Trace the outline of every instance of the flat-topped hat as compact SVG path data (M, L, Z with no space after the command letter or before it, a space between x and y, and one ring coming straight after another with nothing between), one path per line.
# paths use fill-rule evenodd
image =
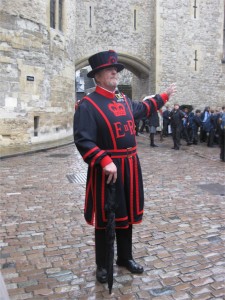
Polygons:
M107 50L109 51L105 51L97 53L91 56L88 60L90 65L92 69L87 75L87 77L92 78L94 78L95 74L99 71L103 69L111 67L115 67L117 70L118 73L124 69L124 65L119 63L118 62L117 53L113 50Z

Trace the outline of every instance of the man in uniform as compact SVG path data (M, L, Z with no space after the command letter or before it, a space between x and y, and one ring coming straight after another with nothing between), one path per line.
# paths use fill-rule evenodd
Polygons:
M127 268L130 272L139 274L143 272L143 267L134 261L132 253L132 225L142 222L144 202L142 175L139 160L137 154L134 119L140 119L148 116L164 105L175 92L175 86L173 83L163 94L154 96L142 102L133 102L124 95L115 93L118 83L118 73L124 69L124 66L117 61L117 55L115 51L111 50L95 54L89 58L89 63L93 69L86 75L91 78L94 78L97 85L95 91L82 99L76 112L74 118L74 141L84 161L88 164L88 168L84 214L87 223L95 227L95 249L97 270L96 271L96 277L99 282L103 283L107 281L106 261L106 241L105 230L107 222L106 214L104 209L107 191L107 184L112 182L115 183L118 200L118 206L115 213L117 252L117 265Z

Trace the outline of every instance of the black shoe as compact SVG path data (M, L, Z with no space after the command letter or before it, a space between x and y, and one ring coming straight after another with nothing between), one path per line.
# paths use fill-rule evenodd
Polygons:
M158 147L158 145L154 144L150 144L151 147Z
M140 274L143 273L144 270L142 266L137 263L132 259L131 260L127 260L117 259L116 263L119 267L120 266L124 267L132 273L136 274Z
M101 267L97 267L96 272L96 279L101 283L106 283L107 281L107 270Z

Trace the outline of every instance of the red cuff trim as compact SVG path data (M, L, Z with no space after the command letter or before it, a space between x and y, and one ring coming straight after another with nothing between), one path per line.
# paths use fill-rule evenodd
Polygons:
M165 104L169 99L168 94L164 93L159 95L161 96L161 97L164 103Z
M147 110L147 117L149 117L150 113L150 108L149 104L144 101L143 104L146 106Z
M99 148L96 146L94 147L87 152L85 152L87 153L83 155L83 160L84 160L95 151Z
M101 167L104 168L104 167L112 162L112 160L109 156L105 156L100 162Z
M156 100L154 98L150 98L150 99L152 102L155 108L155 112L156 111L158 110L158 106Z

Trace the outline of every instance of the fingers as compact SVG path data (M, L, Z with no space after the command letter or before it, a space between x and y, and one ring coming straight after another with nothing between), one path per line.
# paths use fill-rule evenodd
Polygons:
M107 179L107 183L108 185L111 181L113 177L113 174L109 174Z
M112 162L111 163L104 167L103 170L104 171L106 176L108 176L107 179L107 184L108 184L112 181L114 183L116 182L117 178L117 169L116 165Z
M110 184L111 182L115 183L117 179L117 174L115 173L111 173L110 175L109 173L107 180L107 184Z
M177 92L176 83L173 83L167 88L166 93L168 94L169 98L171 97Z

